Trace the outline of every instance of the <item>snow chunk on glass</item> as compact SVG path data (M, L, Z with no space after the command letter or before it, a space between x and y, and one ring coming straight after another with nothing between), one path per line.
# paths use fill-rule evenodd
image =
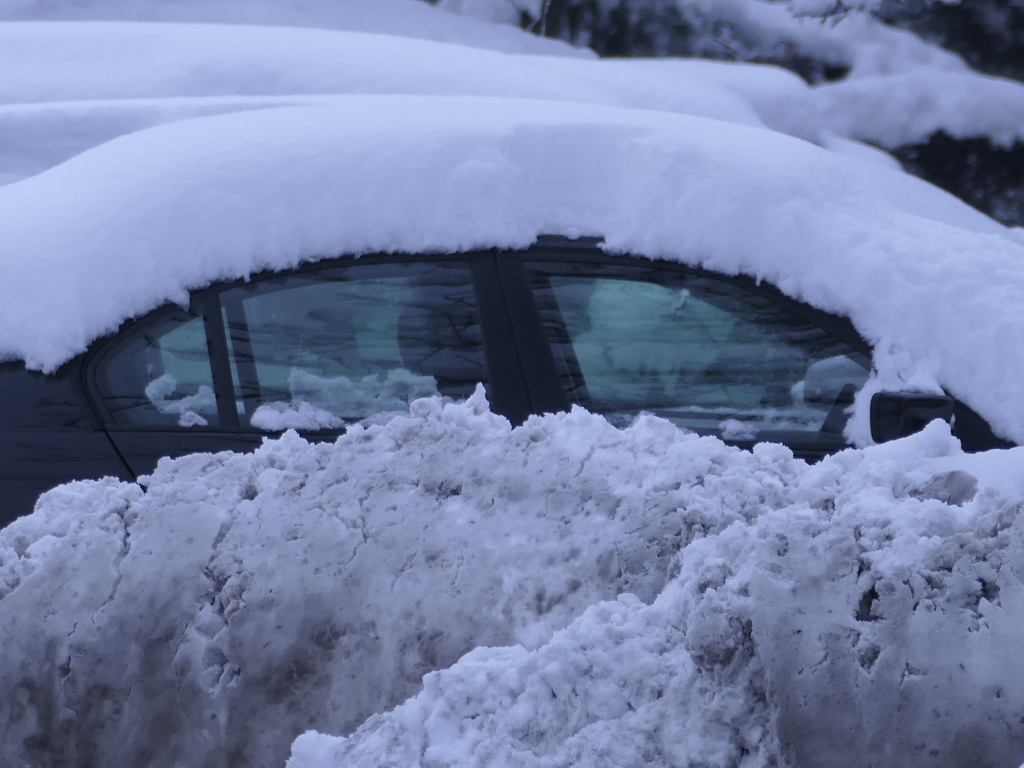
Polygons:
M380 374L374 374L355 382L345 377L325 378L294 368L289 380L292 397L291 403L276 402L260 405L250 420L252 426L269 431L282 431L286 429L314 430L337 429L351 421L364 419L374 415L406 413L410 403L419 398L438 396L436 380L430 376L419 376L404 369L391 370L382 378Z

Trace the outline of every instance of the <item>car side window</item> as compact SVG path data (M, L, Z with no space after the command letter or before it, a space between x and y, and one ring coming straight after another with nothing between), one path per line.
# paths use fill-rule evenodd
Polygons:
M357 265L312 271L231 288L221 292L220 301L228 339L237 408L242 424L273 431L285 428L334 429L348 423L405 411L412 400L435 395L454 402L471 396L477 384L488 381L475 294L469 265L461 262L414 262Z
M603 414L617 425L627 425L639 412L652 412L688 429L733 440L823 440L839 444L846 418L845 410L868 377L870 361L852 347L779 304L728 281L675 269L622 266L599 263L558 264L535 262L526 264L538 309L569 401Z
M162 314L102 358L97 369L97 380L103 403L116 424L158 427L192 427L218 424L217 408L203 318L178 309Z

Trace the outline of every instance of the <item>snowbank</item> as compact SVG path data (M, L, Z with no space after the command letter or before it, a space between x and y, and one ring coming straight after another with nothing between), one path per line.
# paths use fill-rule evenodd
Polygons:
M281 766L294 736L310 728L351 738L305 735L296 742L290 768L344 765L679 765L836 765L1013 765L1024 754L1024 696L1019 689L1021 626L1024 480L1018 471L1023 449L965 456L940 422L904 442L839 454L810 467L780 446L763 445L748 453L645 416L623 431L584 411L533 419L513 431L478 395L460 406L424 399L386 425L352 429L334 445L309 445L291 433L249 454L203 454L161 463L144 488L111 480L70 484L44 495L35 513L0 532L0 635L4 648L0 718L5 764L204 765L224 759L247 766Z
M943 386L966 401L1009 439L1024 440L1024 359L1012 353L1024 331L1024 249L1015 234L940 191L903 174L838 156L781 134L697 117L549 102L464 98L340 96L333 106L268 109L183 121L118 138L39 175L0 189L0 222L5 280L0 290L0 354L50 371L125 320L169 301L185 303L188 289L321 257L382 251L425 252L527 246L540 234L603 235L610 249L752 274L822 309L848 315L877 350L875 363L885 386ZM854 436L866 441L866 412L859 407Z
M0 7L0 19L20 21L33 20L55 21L59 20L179 22L310 27L381 33L459 44L508 52L570 56L593 56L591 52L574 48L560 41L537 37L522 31L514 26L489 24L442 11L420 0L334 0L312 3L301 0L6 0Z
M374 716L348 739L308 732L296 741L288 768L366 767L384 765L515 766L835 766L1016 766L1024 754L1024 696L1013 689L1024 668L1015 648L1024 637L1021 500L978 489L976 478L959 468L927 477L941 456L943 469L959 463L947 428L936 423L926 433L902 445L832 457L818 467L771 475L783 504L749 523L740 522L686 545L673 563L674 577L651 606L628 594L592 607L544 646L476 649L451 668L425 677L423 691L394 711Z

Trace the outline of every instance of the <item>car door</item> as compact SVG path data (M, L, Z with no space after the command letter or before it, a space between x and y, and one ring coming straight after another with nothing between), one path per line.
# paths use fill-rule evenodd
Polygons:
M463 401L482 383L495 410L518 422L532 409L512 335L512 327L493 253L445 257L369 257L322 262L286 273L260 275L248 282L218 285L194 295L190 309L167 308L145 318L104 346L90 362L90 387L111 439L136 475L151 472L159 458L200 451L250 450L266 436L292 427L313 440L333 440L353 423L376 423L408 410L408 403L419 397L438 396L447 402Z
M81 360L76 357L51 374L27 370L23 362L9 362L0 364L0 448L0 489L2 496L0 507L0 529L20 516L31 512L40 494L60 484L72 481L110 476L129 478L130 474L102 428L81 388Z
M747 447L762 441L783 442L805 458L817 458L846 446L843 431L854 395L867 380L870 372L870 350L848 323L792 301L767 286L668 263L605 255L595 248L582 245L536 248L500 259L510 304L523 308L515 314L520 345L540 350L532 355L537 374L535 389L553 402L561 397L626 427L639 413L653 413L689 430Z

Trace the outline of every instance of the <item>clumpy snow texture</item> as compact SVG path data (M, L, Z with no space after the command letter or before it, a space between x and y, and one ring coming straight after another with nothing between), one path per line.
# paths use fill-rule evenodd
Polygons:
M201 454L162 463L142 487L112 480L73 483L45 494L34 513L0 532L0 689L1 762L13 765L246 765L298 768L395 765L650 766L1008 766L1024 757L1024 694L1011 682L1021 677L1024 532L1021 450L965 455L940 421L905 441L834 455L811 467L780 446L765 444L748 453L645 416L623 431L584 411L533 418L518 429L489 412L481 390L463 405L424 398L384 425L351 428L336 444L310 445L291 432L250 454Z
M390 713L375 715L348 739L310 732L296 740L288 768L380 765L659 766L1014 766L1024 753L1023 697L1011 690L1023 667L1014 649L1024 631L1018 618L1022 609L1020 503L978 486L977 479L956 465L956 446L939 422L904 445L838 455L813 468L799 466L768 445L748 482L767 496L771 511L693 539L673 561L669 583L652 605L628 595L593 606L541 648L478 648L449 669L426 676L423 692Z

